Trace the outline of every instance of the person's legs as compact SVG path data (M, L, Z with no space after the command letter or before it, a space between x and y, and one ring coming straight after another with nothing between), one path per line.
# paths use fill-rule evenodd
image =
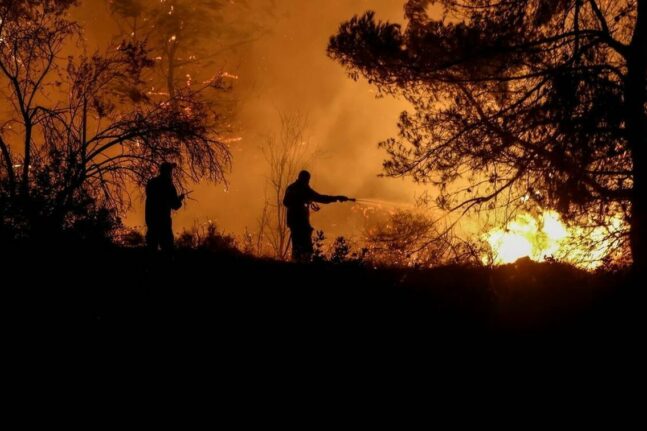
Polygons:
M312 230L309 228L304 228L302 229L296 229L292 230L292 260L299 262L309 262L312 256L313 250L311 235Z
M292 253L292 261L297 262L300 260L300 254L301 256L300 247L300 241L299 234L298 230L293 230L291 231Z
M146 238L146 242L147 246L150 251L156 252L160 243L159 238L159 227L155 225L149 224L147 227Z
M313 229L309 227L304 233L303 245L302 248L303 252L302 253L302 257L303 261L307 262L311 262L313 253L312 233Z
M162 251L167 252L172 252L174 249L174 237L172 229L172 225L170 221L166 222L161 228L160 235L160 244Z

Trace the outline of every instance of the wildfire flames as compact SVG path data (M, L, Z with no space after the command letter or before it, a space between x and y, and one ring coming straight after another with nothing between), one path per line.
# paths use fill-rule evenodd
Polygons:
M621 217L613 217L608 220L607 226L600 226L592 228L585 228L577 226L569 226L563 222L559 214L553 211L544 211L541 215L536 217L527 213L521 214L508 224L505 229L493 229L486 234L486 239L492 250L492 256L488 256L484 261L493 260L493 264L501 264L512 263L523 257L527 257L535 261L541 262L552 258L569 263L584 269L591 270L598 268L613 251L615 243L615 239L624 228L624 222Z

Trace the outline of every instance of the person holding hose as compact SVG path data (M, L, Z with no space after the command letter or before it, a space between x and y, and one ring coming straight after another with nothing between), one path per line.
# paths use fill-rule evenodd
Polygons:
M310 224L309 216L311 204L319 203L326 204L334 202L340 202L353 201L355 200L342 195L336 196L322 195L313 190L309 184L311 176L308 171L304 170L300 172L296 181L287 187L283 201L283 203L287 209L287 225L291 232L292 254L293 261L303 262L307 262L311 260L313 252L312 236L313 228Z

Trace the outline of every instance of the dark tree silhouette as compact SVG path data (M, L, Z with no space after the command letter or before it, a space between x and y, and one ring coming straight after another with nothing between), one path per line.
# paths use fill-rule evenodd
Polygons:
M528 0L506 1L410 0L405 3L406 27L376 20L373 11L342 24L338 34L331 38L328 53L347 68L355 79L361 74L386 94L404 95L416 111L400 115L400 136L382 143L391 156L384 166L389 175L410 175L417 180L432 183L440 187L439 203L447 209L463 211L536 201L582 222L604 222L610 214L623 214L630 227L630 244L636 268L647 266L647 0ZM442 19L433 19L429 10L434 6L443 10Z
M229 161L227 146L213 137L214 114L197 95L211 86L211 82L199 88L182 88L171 101L154 101L147 96L141 76L153 63L144 44L125 42L102 53L65 58L63 54L66 47L82 43L77 37L78 25L69 19L66 12L75 2L34 1L22 3L21 12L2 3L0 19L0 85L10 109L3 113L3 122L0 128L0 147L2 154L0 173L0 196L5 203L2 209L5 216L13 211L9 224L20 224L19 219L32 226L42 225L41 218L54 228L62 228L82 201L91 201L106 209L123 208L126 185L147 180L158 161L171 160L182 164L181 178L222 180Z

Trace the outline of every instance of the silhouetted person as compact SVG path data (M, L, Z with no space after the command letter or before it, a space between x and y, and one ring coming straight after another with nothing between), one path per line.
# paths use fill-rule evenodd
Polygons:
M172 174L175 164L165 162L160 165L160 174L152 179L147 183L146 190L145 218L147 226L146 242L149 248L155 251L159 248L163 251L171 251L174 246L174 240L172 226L171 211L179 209L181 207L184 195L178 195L172 179Z
M350 200L347 196L334 196L322 195L313 190L309 185L310 173L304 170L300 172L296 181L287 187L283 202L287 209L287 225L290 229L291 233L292 251L292 259L296 261L310 261L313 252L312 235L313 230L309 220L309 210L312 203L322 203L326 204L338 201L342 202Z

